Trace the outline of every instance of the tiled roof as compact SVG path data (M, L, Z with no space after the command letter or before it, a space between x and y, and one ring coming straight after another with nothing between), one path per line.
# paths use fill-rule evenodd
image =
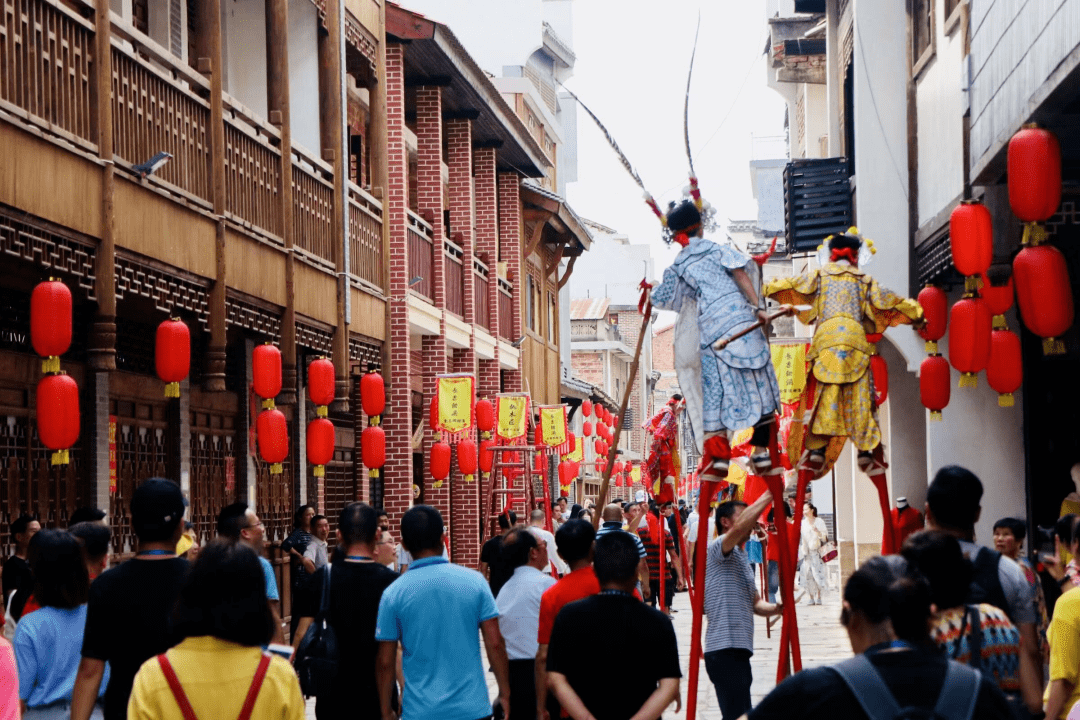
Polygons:
M609 298L588 298L571 300L571 320L593 320L606 318L610 302Z

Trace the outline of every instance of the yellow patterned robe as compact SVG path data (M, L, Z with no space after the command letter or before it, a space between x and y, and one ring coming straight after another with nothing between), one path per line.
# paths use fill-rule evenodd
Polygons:
M785 304L810 305L812 309L796 314L802 323L817 323L807 357L817 387L811 402L809 392L804 393L789 436L788 449L790 460L797 462L804 448L825 449L826 465L821 474L830 470L848 437L859 450L872 451L882 440L876 419L873 385L869 366L875 347L867 339L867 333L880 333L891 326L922 321L922 309L916 301L900 297L881 287L873 278L845 262L836 262L794 278L778 278L765 287L765 295Z

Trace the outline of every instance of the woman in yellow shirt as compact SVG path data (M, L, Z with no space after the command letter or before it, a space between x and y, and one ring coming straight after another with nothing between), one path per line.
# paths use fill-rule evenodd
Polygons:
M202 549L179 599L175 618L177 635L185 639L162 656L147 660L136 675L128 707L128 720L203 720L240 718L244 720L304 720L305 708L297 676L288 661L265 653L260 649L274 636L273 617L266 598L263 570L254 551L246 546L217 539Z

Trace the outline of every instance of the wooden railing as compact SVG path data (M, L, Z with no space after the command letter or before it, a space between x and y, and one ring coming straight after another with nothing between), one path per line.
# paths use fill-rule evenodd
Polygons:
M226 211L245 223L279 237L284 234L281 219L279 190L281 183L281 155L275 144L280 141L280 132L245 114L238 103L226 101L225 106L225 171Z
M335 257L332 228L333 196L332 170L323 163L307 156L298 148L293 146L293 218L294 246L332 263Z
M499 304L498 331L498 336L503 339L512 340L518 339L511 337L513 326L513 311L512 292L510 284L505 280L499 277L498 281L499 287L499 295L498 300Z
M489 280L489 268L478 259L474 258L474 286L473 290L475 314L475 322L487 330L491 331L490 308L488 300Z
M408 214L408 257L409 279L420 277L418 283L410 288L415 292L430 300L434 300L433 285L434 254L433 233L431 226L411 211Z
M95 41L93 24L77 16L60 4L39 0L5 0L0 7L0 105L55 133L96 149L97 138L93 70Z
M179 63L175 63L154 44L117 25L116 35L136 44L138 54L115 39L112 49L112 93L114 154L131 165L144 163L160 152L169 152L173 157L155 173L155 178L208 203L212 197L210 165L210 106L193 92L189 86L207 87L205 80ZM170 70L169 75L148 63L139 56L146 55Z
M449 240L445 240L444 249L445 284L446 298L446 309L460 317L464 317L464 280L463 249Z
M349 209L350 273L355 276L385 290L383 266L382 221L382 205L376 199L354 184L349 182Z

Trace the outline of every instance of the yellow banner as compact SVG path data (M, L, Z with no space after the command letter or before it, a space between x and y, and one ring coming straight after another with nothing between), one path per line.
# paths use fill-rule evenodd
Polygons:
M565 406L538 406L543 443L549 447L558 447L564 445L567 441L567 427Z
M513 440L524 437L527 431L528 411L528 396L523 394L497 395L497 434L500 439Z
M771 354L782 402L786 404L797 402L805 389L807 379L806 366L806 345L802 343L783 345L771 345Z
M580 437L575 437L575 447L568 453L562 456L562 460L570 462L582 462L584 459L584 438Z
M452 434L463 432L472 427L473 378L469 376L441 376L437 378L438 388L438 411L439 429Z
M631 467L630 474L631 481L635 484L641 483L641 466L636 464Z

